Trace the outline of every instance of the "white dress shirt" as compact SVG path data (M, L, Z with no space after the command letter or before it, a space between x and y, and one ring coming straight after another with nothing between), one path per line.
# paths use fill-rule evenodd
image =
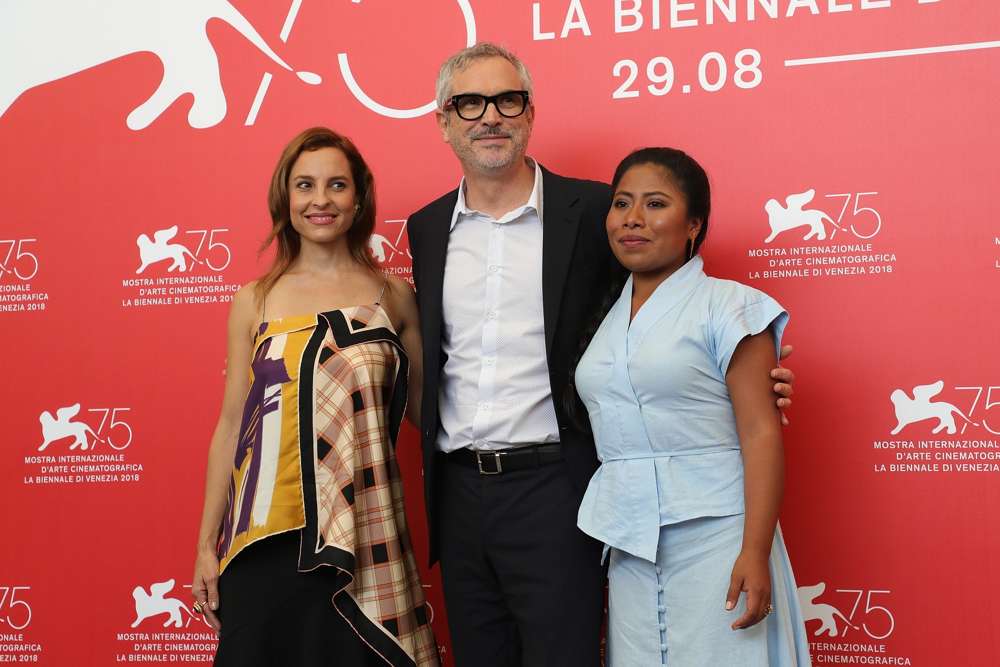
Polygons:
M527 202L497 219L466 206L464 179L460 187L451 225L444 276L442 349L447 358L441 373L439 401L440 429L436 446L448 453L466 447L479 450L496 450L531 444L559 442L559 431L551 390L545 347L542 286L542 171L536 165L534 187Z

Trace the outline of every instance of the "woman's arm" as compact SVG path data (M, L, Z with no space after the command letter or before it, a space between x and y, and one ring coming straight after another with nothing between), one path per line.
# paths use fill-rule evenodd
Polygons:
M422 344L419 319L415 296L412 288L406 281L393 277L389 281L390 305L391 311L398 324L396 328L409 360L407 417L419 431L422 391Z
M197 553L191 594L203 605L205 618L217 632L220 628L220 623L214 611L218 609L219 601L217 586L219 563L216 552L220 529L225 511L235 451L245 399L248 389L252 331L258 317L252 284L243 287L235 295L228 322L228 349L225 388L221 411L209 448L204 505L197 543Z
M726 381L733 406L743 459L745 475L745 512L743 541L741 551L734 566L726 603L727 610L734 607L741 591L746 593L747 612L731 625L733 629L749 628L767 615L771 600L771 584L768 565L784 484L784 464L780 417L774 401L769 371L775 362L775 341L769 329L759 334L744 338L736 347L726 373Z

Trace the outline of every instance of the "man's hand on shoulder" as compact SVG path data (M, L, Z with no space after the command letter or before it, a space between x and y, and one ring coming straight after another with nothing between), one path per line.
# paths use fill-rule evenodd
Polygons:
M772 379L776 380L773 389L778 398L776 402L778 407L781 412L781 421L784 426L790 425L784 410L792 405L791 397L794 392L793 385L795 376L791 369L785 368L779 366L771 370L770 375ZM793 348L791 345L785 345L781 347L781 351L779 362L786 359L791 355Z

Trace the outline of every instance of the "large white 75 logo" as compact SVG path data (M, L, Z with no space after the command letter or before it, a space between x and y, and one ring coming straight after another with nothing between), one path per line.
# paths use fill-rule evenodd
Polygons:
M957 386L954 390L963 391L972 391L976 392L968 412L969 419L973 419L984 391L986 391L986 399L983 405L984 411L988 411L993 407L1000 405L1000 386ZM986 430L995 435L1000 435L1000 430L995 430L991 428L984 415L980 422ZM961 433L964 434L969 425L968 420L962 424ZM997 390L997 399L993 398L993 390Z
M852 623L844 628L843 637L846 637L850 629L858 627L853 625L854 618L858 612L863 596L865 600L864 613L864 620L861 625L862 630L872 639L881 640L886 638L892 634L895 624L895 619L890 610L882 606L873 604L873 595L889 595L891 591L885 590L842 589L836 589L836 592L856 594L855 599L847 618ZM886 630L879 635L868 626L868 621L873 621L873 626L877 629L882 627Z
M23 248L30 243L35 243L38 239L31 238L29 239L14 239L0 240L0 256L4 257L0 263L0 280L5 274L12 273L18 278L25 281L32 279L38 273L39 265L37 256ZM2 251L6 245L6 252Z
M14 630L21 630L28 626L32 617L32 610L29 604L23 600L16 599L18 591L30 591L30 586L0 586L0 613L6 606L7 611L6 615L0 618L0 622L4 622ZM16 620L19 615L23 620L20 621Z
M91 408L87 411L103 415L96 431L99 437L103 434L105 425L108 424L108 434L104 439L114 450L124 450L130 445L133 439L133 432L130 425L123 420L118 418L119 413L130 411L131 408L118 407L114 408ZM110 415L110 422L107 421Z
M189 230L184 234L199 235L198 245L193 253L195 258L200 258L202 250L205 245L206 237L208 241L207 246L206 253L216 251L215 256L216 262L213 264L213 258L206 256L204 262L211 269L215 271L221 271L228 267L231 261L231 252L229 247L225 243L215 240L216 234L220 234L230 231L226 228L213 229Z
M878 234L882 225L882 217L878 211L868 206L860 206L862 196L876 196L879 192L858 192L851 193L825 194L824 198L844 198L844 202L836 219L833 231L831 233L830 238L831 242L838 231L844 228L843 222L852 198L855 201L850 222L847 228L859 239L870 239ZM856 222L859 227L854 227Z

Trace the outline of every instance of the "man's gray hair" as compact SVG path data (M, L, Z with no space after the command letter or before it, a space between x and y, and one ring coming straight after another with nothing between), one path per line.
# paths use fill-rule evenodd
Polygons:
M436 102L439 109L443 110L447 104L452 94L451 81L456 71L462 70L472 64L475 60L497 57L505 59L513 65L518 72L524 89L531 95L533 91L531 76L524 64L514 53L502 46L489 42L480 42L471 47L461 50L450 57L440 68L436 83Z

